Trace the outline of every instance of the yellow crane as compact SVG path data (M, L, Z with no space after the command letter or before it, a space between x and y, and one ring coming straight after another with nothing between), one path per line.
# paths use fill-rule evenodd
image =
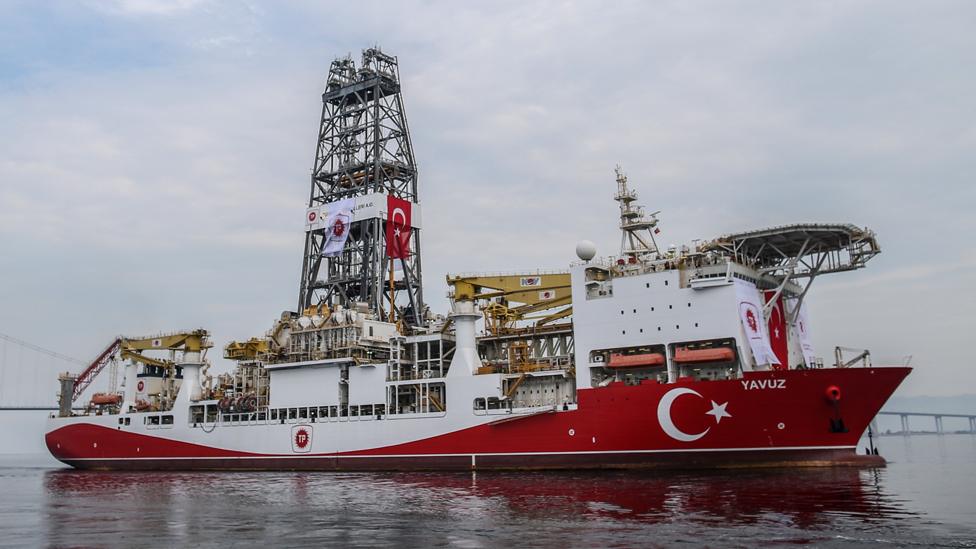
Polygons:
M173 365L172 361L144 355L144 351L164 351L201 352L212 346L208 331L203 329L177 332L137 338L121 337L119 345L121 359L132 359L147 364L166 367Z
M490 335L498 335L515 328L519 321L534 320L536 326L541 326L572 315L570 276L569 272L524 272L503 274L447 275L447 283L453 290L453 300L458 301L480 301L485 320L486 330ZM528 316L548 311L553 311L541 316Z
M67 409L70 413L70 402L76 401L97 376L116 356L164 368L174 366L172 361L144 355L143 351L162 350L192 352L200 352L211 347L209 332L203 329L192 330L137 338L120 336L113 340L111 344L77 376L66 374L65 379L70 379L71 383L66 386L69 390L64 390L62 399L68 403ZM66 406L62 405L62 411Z

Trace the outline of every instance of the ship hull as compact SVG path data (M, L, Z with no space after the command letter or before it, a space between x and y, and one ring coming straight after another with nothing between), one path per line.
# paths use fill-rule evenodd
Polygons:
M192 425L178 406L171 429L146 429L139 418L153 414L137 414L51 418L46 440L50 453L63 462L80 469L159 470L418 470L730 468L796 466L883 466L882 457L859 454L856 445L869 423L908 373L909 368L848 368L746 373L742 379L722 381L681 381L671 384L646 383L580 390L577 406L480 414L455 406L440 416L416 418L341 418L254 423L245 425ZM123 417L131 419L128 425L120 424Z

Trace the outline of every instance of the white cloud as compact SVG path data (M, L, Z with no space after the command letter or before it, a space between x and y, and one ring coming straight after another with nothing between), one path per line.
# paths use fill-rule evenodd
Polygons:
M114 15L137 16L168 16L186 12L199 7L204 4L205 0L100 0L87 3L91 8Z
M488 5L366 3L361 6L285 5L263 11L248 4L119 2L94 6L124 26L136 19L151 41L130 37L102 55L128 54L121 67L99 57L90 67L53 67L15 91L1 92L0 201L0 261L8 280L1 297L0 330L44 343L55 337L44 321L56 312L74 327L49 346L86 356L108 335L200 324L216 332L218 342L259 333L297 298L303 212L325 73L332 58L377 43L400 58L406 106L420 168L425 224L425 293L436 309L444 310L445 272L564 267L578 238L591 238L605 255L617 247L612 167L620 162L649 210L662 209L663 235L669 244L753 227L805 220L851 221L877 229L885 252L865 271L819 282L810 297L823 346L865 339L881 354L932 356L931 374L908 391L936 393L960 390L937 382L951 376L968 380L963 351L950 343L974 328L966 311L944 306L951 291L973 301L962 258L972 257L976 193L968 178L974 166L976 76L959 68L972 65L976 43L963 18L942 12L918 13L908 5L867 3L772 7L765 3L700 6L683 3L504 3ZM908 334L917 314L944 317L943 333L912 339ZM909 290L916 300L911 314L892 304ZM167 53L143 65L140 56L160 47ZM950 291L925 288L930 276Z

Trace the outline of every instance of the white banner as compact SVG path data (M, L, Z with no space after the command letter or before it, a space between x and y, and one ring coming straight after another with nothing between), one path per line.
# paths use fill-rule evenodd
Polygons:
M815 359L815 355L810 332L810 327L808 315L808 310L804 301L801 305L795 321L795 326L798 337L801 350L807 367L813 367ZM786 301L791 319L796 305L796 299L791 299Z
M386 194L375 193L369 195L354 197L354 204L350 209L352 222L375 218L386 219ZM319 230L325 227L326 212L335 204L344 203L345 200L333 203L306 209L305 227L306 231ZM411 203L411 226L415 229L421 229L421 209L419 204Z
M748 282L736 279L735 286L740 319L754 358L757 365L772 364L780 364L771 347L767 330L766 322L762 313L762 306L764 301L755 285Z
M321 216L324 220L323 225L325 229L325 238L322 248L322 257L334 257L340 255L348 238L352 217L352 211L356 203L355 197L323 205Z

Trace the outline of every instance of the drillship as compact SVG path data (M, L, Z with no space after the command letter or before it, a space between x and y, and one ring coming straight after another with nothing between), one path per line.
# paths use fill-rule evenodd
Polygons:
M117 337L82 373L60 375L59 412L49 419L45 442L56 459L82 469L330 470L446 470L883 465L876 451L859 452L858 443L877 413L910 371L908 367L872 365L869 351L835 348L829 365L815 354L806 302L811 283L818 275L859 269L881 251L872 231L848 224L799 224L725 235L686 246L658 247L659 213L646 214L618 167L614 196L619 208L620 250L614 257L598 258L592 242L579 242L576 259L563 271L449 275L451 314L436 315L424 304L420 255L422 219L417 190L417 171L403 107L397 59L375 48L363 51L361 64L348 57L334 61L327 80L305 224L305 244L298 307L281 315L265 335L227 344L223 357L237 362L234 371L213 376L207 356L210 334L202 329L140 337ZM92 395L92 381L106 368L124 381Z

